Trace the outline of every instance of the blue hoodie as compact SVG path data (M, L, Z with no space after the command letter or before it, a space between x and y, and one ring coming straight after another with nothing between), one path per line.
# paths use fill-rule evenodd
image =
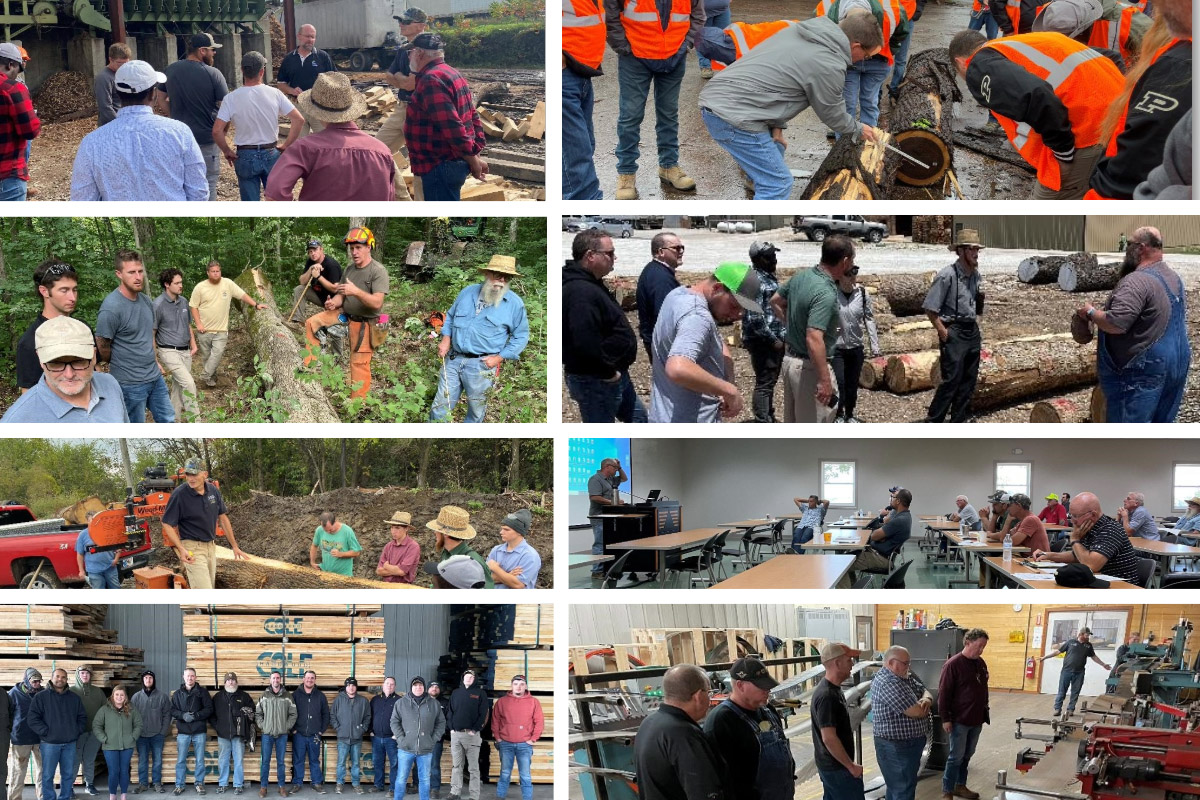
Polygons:
M80 697L65 687L61 693L52 686L37 693L33 698L28 715L28 725L39 737L42 742L52 744L74 743L87 729L87 718L84 705Z
M40 737L28 726L28 716L33 696L42 689L35 690L29 683L31 673L41 674L34 669L30 668L25 671L25 679L20 683L14 686L8 693L12 707L11 744L27 746L40 743Z

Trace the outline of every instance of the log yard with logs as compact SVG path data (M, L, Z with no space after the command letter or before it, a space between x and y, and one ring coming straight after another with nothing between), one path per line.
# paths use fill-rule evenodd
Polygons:
M563 182L565 199L1066 199L1191 199L1192 0L1058 0L1043 4L1027 0L813 0L791 5L769 0L677 0L673 3L573 0L563 6Z
M593 402L594 389L578 377L596 373L591 364L606 357L627 375L638 402L617 411L624 422L1200 422L1200 378L1189 357L1200 345L1196 313L1200 275L1200 227L1194 218L1165 216L793 216L676 216L638 218L564 218L563 414L566 422L614 422L614 413ZM671 357L698 341L679 320L680 299L670 299L681 285L707 298L711 324L700 347L725 347L725 366L705 348L703 383L689 380ZM600 324L573 312L587 273L603 280L613 312ZM808 377L810 346L822 348L828 387ZM1145 393L1138 388L1159 363L1169 365ZM613 351L598 354L588 344L602 341ZM619 338L589 325L625 329ZM805 280L823 270L828 283ZM615 261L596 256L608 249ZM798 324L809 336L794 336Z

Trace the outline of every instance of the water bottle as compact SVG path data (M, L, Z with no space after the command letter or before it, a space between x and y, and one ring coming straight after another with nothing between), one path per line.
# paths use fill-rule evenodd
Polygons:
M1013 542L1011 533L1006 533L1003 542L1002 562L1006 564L1010 564L1012 560L1012 556Z

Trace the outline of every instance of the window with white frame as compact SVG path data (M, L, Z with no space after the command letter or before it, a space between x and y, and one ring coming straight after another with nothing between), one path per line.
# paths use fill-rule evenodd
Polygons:
M856 461L821 461L821 484L820 491L822 500L828 500L831 506L839 506L852 507L856 506Z
M1175 463L1173 469L1172 510L1177 511L1186 510L1187 500L1200 494L1200 464Z
M1031 491L1031 482L1032 464L1028 462L997 462L995 466L995 489L1011 494L1020 493L1029 496Z

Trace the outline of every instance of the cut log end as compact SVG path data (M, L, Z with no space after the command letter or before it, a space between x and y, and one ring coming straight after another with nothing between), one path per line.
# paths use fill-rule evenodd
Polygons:
M952 155L947 143L930 131L919 129L911 129L896 133L894 137L895 146L907 154L927 165L923 167L905 159L900 159L895 176L896 181L905 185L921 187L933 185L942 180L950 166Z
M1081 423L1089 421L1091 409L1086 405L1067 398L1056 398L1035 403L1030 414L1030 423Z

